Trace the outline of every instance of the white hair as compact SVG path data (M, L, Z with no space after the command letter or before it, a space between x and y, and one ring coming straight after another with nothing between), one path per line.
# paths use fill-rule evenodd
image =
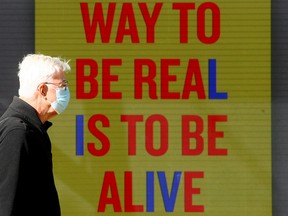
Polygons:
M18 92L20 96L27 97L31 97L35 92L40 84L44 82L49 82L53 75L59 72L67 72L71 70L71 69L67 61L57 57L46 56L41 54L29 54L24 57L21 63L19 63L19 70L18 74L20 86Z

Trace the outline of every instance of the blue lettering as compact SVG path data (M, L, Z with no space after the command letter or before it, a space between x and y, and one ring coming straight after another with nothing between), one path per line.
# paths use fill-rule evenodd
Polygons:
M154 172L147 172L146 175L146 179L147 183L146 192L147 193L146 200L147 206L146 208L147 212L154 212Z
M217 80L216 63L216 59L209 59L209 99L226 99L228 98L228 94L225 92L217 92Z
M174 210L176 199L181 177L181 172L174 172L174 174L172 186L170 196L169 195L167 183L166 179L165 172L158 172L158 177L161 189L162 196L165 207L166 212L173 212Z
M76 155L79 156L83 156L84 154L84 116L82 115L76 115Z

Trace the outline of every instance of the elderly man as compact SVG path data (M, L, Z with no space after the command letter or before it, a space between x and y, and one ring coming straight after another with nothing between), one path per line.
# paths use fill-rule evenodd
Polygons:
M19 97L14 97L12 102L6 111L0 119L0 215L3 216L47 216L57 216L61 215L60 207L52 170L52 164L51 143L46 130L52 125L48 120L64 111L69 102L70 95L64 73L70 70L68 63L58 58L36 54L26 55L19 65L19 73L18 73L20 85L19 92Z

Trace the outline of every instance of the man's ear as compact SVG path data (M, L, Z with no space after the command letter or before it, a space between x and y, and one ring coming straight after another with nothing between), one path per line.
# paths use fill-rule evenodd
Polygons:
M38 90L41 95L45 97L47 95L48 89L47 85L43 83L38 86Z

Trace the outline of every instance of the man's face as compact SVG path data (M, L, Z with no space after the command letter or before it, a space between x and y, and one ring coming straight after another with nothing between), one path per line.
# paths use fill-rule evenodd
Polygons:
M58 72L60 73L56 73L52 78L46 85L48 87L47 96L46 94L47 100L48 101L52 102L56 101L56 89L67 85L66 81L65 74L64 72ZM51 111L54 112L56 111L54 110L53 110L50 106Z

